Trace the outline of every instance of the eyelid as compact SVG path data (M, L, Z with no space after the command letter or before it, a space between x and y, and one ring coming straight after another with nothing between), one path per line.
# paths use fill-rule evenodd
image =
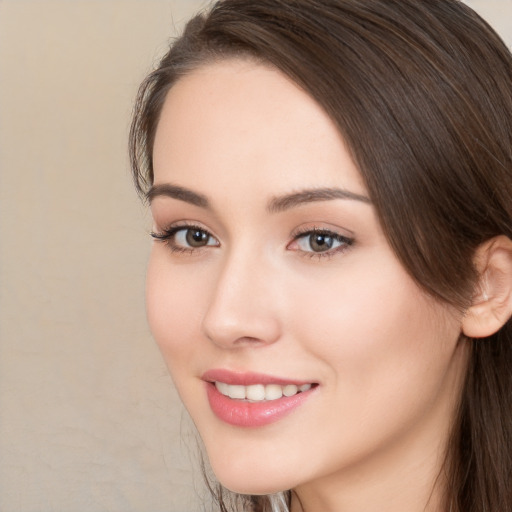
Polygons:
M183 221L179 221L169 225L168 227L164 228L155 229L151 231L150 236L157 241L163 242L170 248L172 252L184 253L196 253L208 247L220 247L220 242L216 236L208 229L196 222ZM197 230L206 233L210 239L215 240L215 244L208 243L203 246L196 247L180 245L175 242L175 235L181 231L190 230L188 229Z
M302 236L313 233L317 233L328 234L345 239L353 241L355 237L355 233L348 229L322 223L308 223L308 224L300 226L293 230L291 234L291 238L296 239Z
M181 220L166 224L165 223L165 227L160 227L156 224L151 231L151 235L164 236L182 229L196 229L207 233L214 238L217 239L210 229L206 227L199 221L193 221Z
M287 249L298 253L302 256L315 257L320 258L327 257L331 257L338 253L348 250L354 244L354 238L350 230L350 236L339 231L349 231L330 227L314 225L298 227L291 235L292 239L286 246ZM163 242L170 248L172 252L185 253L198 253L209 247L221 247L219 239L208 229L198 222L184 221L178 221L165 228L156 229L150 233L153 238L158 241ZM301 247L298 242L303 238L314 235L319 234L332 238L337 244L333 247L328 248L324 251L307 250ZM176 236L180 231L191 230L199 230L208 236L208 242L204 245L195 246L176 242ZM213 239L214 243L210 243Z
M337 229L329 227L311 226L298 228L292 235L292 241L287 245L287 249L294 251L303 256L309 257L324 258L331 257L340 252L344 252L352 247L355 241L353 234L342 234ZM300 239L315 234L320 234L328 236L341 243L339 246L323 251L307 251L300 248L292 248L293 244L297 244Z

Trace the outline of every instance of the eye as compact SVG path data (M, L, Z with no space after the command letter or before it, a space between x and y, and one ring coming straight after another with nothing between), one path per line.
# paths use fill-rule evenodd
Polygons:
M333 231L320 229L314 229L296 235L293 242L287 247L292 250L296 250L313 255L331 255L341 250L345 250L352 245L354 240Z
M152 232L151 235L154 239L165 242L174 251L193 251L208 246L219 246L218 240L206 230L198 226L182 226L175 226L158 233Z
M178 245L185 247L197 248L209 245L215 245L214 239L211 236L211 235L204 230L197 228L182 228L174 233L174 242Z

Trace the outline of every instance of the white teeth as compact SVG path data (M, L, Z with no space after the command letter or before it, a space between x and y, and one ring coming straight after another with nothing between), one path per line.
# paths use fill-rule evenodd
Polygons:
M255 384L257 385L253 385L247 386L245 394L247 399L255 401L260 401L265 399L265 388L266 387L261 384Z
M285 385L283 389L283 395L288 397L297 394L298 390L298 387L295 385Z
M218 391L222 394L226 396L229 396L228 384L221 382L216 381L215 384L216 387Z
M283 387L276 384L270 384L265 386L265 399L268 400L275 400L281 398L283 395Z
M239 385L232 385L216 381L215 386L220 393L233 399L256 401L268 401L280 399L284 396L289 397L301 392L308 391L313 386L310 384L306 384L299 386L292 384L283 386L276 384L256 384L247 386Z
M244 399L246 398L245 393L245 386L241 385L229 385L228 388L228 394L230 398L235 399Z

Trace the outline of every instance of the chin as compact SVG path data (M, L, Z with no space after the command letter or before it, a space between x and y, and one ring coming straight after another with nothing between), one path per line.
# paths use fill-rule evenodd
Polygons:
M280 487L276 487L269 484L268 482L260 484L256 484L248 477L244 482L236 481L237 482L227 481L223 481L222 479L218 479L222 486L232 492L240 494L249 495L269 495L273 494L287 490Z
M276 475L270 466L266 468L259 469L249 467L244 469L238 464L231 464L226 460L217 464L211 463L211 466L217 480L222 486L231 491L236 493L250 495L265 495L277 493L292 488L293 484L285 478L283 474Z

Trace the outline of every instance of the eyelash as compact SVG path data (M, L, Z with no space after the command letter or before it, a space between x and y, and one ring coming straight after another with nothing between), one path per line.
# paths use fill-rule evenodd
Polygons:
M151 232L150 236L157 241L165 243L173 253L191 254L196 253L209 245L207 245L200 247L184 247L176 244L175 239L176 234L182 231L194 230L206 234L211 239L217 240L208 231L200 226L193 224L180 224L163 230L160 232Z
M354 239L340 234L328 229L314 227L301 230L293 235L293 239L287 247L298 242L302 239L315 235L330 238L341 244L338 247L321 252L309 251L298 249L291 249L297 252L303 257L322 259L326 258L330 258L337 254L347 251L354 243ZM196 253L209 246L213 246L218 247L218 240L216 245L210 244L198 247L186 247L176 244L175 240L175 236L181 231L195 230L208 236L208 241L212 239L217 240L210 232L200 226L193 224L180 224L163 230L162 232L151 232L150 235L157 241L165 243L173 253L191 254Z
M296 243L300 240L315 235L325 236L331 238L335 241L341 243L338 247L321 252L298 250L297 251L302 257L311 258L315 258L321 260L325 258L329 259L336 255L347 251L355 242L354 238L347 237L329 229L314 227L312 228L306 228L294 234L291 244Z

